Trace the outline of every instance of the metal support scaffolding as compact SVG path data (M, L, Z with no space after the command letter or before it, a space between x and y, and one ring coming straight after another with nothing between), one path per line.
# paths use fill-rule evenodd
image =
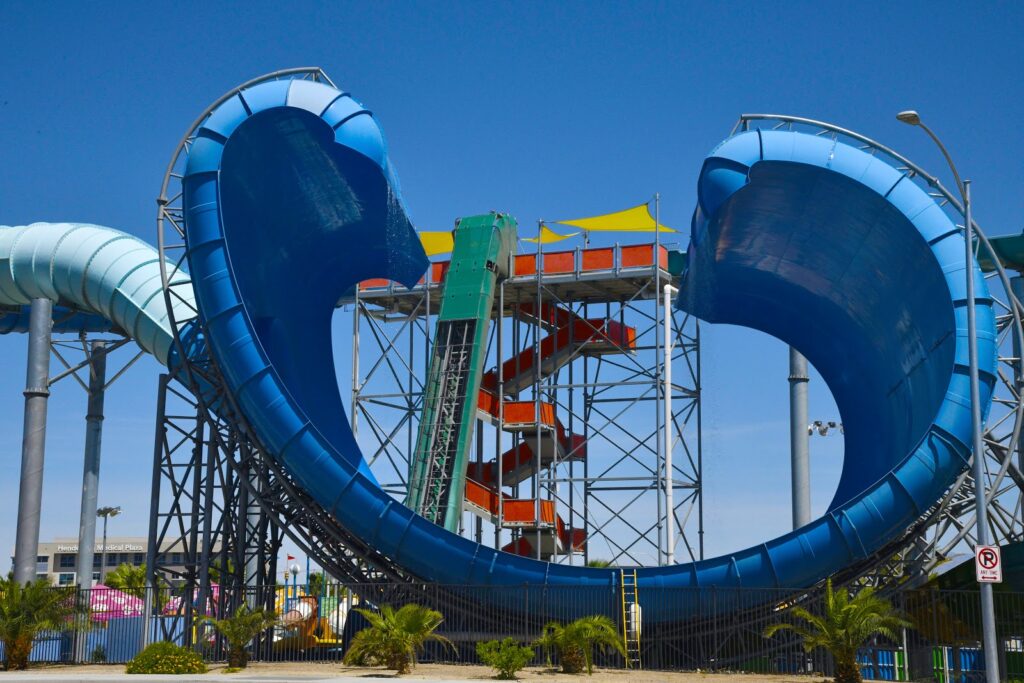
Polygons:
M664 267L652 268L656 244L608 248L618 259L625 250L651 250L645 268L622 267L622 262L594 274L582 269L582 250L518 256L537 261L533 273L511 277L499 289L485 366L492 369L500 401L498 415L479 423L488 434L476 440L475 460L497 462L497 456L525 446L532 452L530 473L509 479L506 467L496 467L495 481L511 500L532 498L538 518L541 501L550 501L568 529L575 529L587 535L582 554L554 545L550 561L580 564L596 558L619 564L652 565L675 561L677 547L688 561L703 558L699 377L699 329L697 320L661 301L673 276ZM353 420L360 422L359 442L377 478L398 501L405 498L409 451L403 447L418 428L423 383L433 329L425 315L440 300L441 285L425 282L409 291L396 285L364 288L346 303L354 308L350 367L360 374L351 378ZM556 329L536 311L598 325L602 320L636 329L632 346L613 353L590 354L573 329L563 340L569 343L557 367L541 371L540 362L521 369L518 359L540 354L542 341ZM531 557L537 557L545 540L542 528L508 525L505 497L498 497L495 519L483 522L482 536L501 548L522 539L529 541ZM553 412L567 435L578 433L583 441L553 459L541 456L546 438L540 415ZM533 403L534 424L524 431L507 431L506 404L510 401ZM531 375L529 383L510 382L524 373ZM477 524L465 527L476 538Z
M70 377L86 392L88 398L79 535L79 551L76 569L76 582L79 587L90 588L93 573L104 397L107 388L127 371L143 353L138 351L107 381L107 360L112 353L128 343L128 338L123 336L110 339L91 338L87 332L79 332L73 341L53 336L53 303L47 299L35 299L30 307L29 350L26 389L25 429L23 443L21 491L19 506L18 539L15 556L16 574L20 582L33 580L36 575L36 552L38 544L46 423L47 403L51 386ZM53 376L49 376L51 356L63 369ZM82 361L72 360L75 353L81 353ZM89 375L84 379L78 374L85 370Z

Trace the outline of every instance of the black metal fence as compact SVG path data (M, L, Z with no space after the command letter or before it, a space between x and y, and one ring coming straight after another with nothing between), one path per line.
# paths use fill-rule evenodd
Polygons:
M455 650L431 643L420 661L476 663L475 643L508 637L532 644L548 621L567 622L584 615L607 614L622 633L622 603L618 589L586 587L503 587L381 584L350 586L330 584L308 592L300 586L246 591L231 595L216 588L201 599L187 590L159 590L130 596L100 588L80 593L81 604L91 606L88 628L43 633L37 638L30 659L35 662L127 662L150 642L170 641L199 650L210 662L224 659L224 643L203 617L225 617L243 604L273 609L282 615L282 624L268 631L250 645L252 660L341 660L353 635L368 624L358 610L414 602L439 610L446 618L438 632L454 643ZM794 595L792 591L708 588L704 589L650 589L640 592L642 668L666 670L722 670L743 672L832 675L832 662L824 651L805 653L798 638L785 631L766 639L763 633L770 624L791 620L790 608L797 605L817 614L823 610L821 593ZM912 624L895 643L881 638L867 644L858 656L865 678L888 680L930 680L939 683L967 683L981 679L985 664L981 648L981 624L978 592L926 589L902 591L889 597ZM995 601L1001 677L1005 680L1024 683L1024 594L996 592ZM625 666L621 656L610 650L598 653L597 665L614 668ZM545 654L538 649L534 663L543 663Z

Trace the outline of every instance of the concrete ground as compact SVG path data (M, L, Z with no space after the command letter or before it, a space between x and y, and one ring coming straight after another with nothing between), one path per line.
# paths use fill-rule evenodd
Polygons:
M461 683L465 681L495 680L493 670L482 666L421 664L408 675L397 677L391 672L380 668L348 667L335 662L316 663L253 663L243 672L224 674L222 665L214 665L206 675L126 675L123 665L39 666L24 672L0 672L0 683L11 681L25 681L33 683L88 683L164 681L179 683L201 682L264 683L302 682L311 683L326 681L333 683L373 683L377 681L396 680L428 681L434 683ZM740 674L606 670L596 670L593 676L574 676L539 667L530 667L519 673L520 680L553 683L687 683L817 683L820 679L807 676L774 676L754 674Z

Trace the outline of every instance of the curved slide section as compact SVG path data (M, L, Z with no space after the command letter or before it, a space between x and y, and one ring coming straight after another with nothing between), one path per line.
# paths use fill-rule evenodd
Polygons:
M641 600L646 586L805 587L896 541L968 465L970 427L962 282L967 266L978 276L978 323L985 406L990 400L995 361L994 318L977 266L964 263L962 239L953 224L925 192L883 161L839 142L793 132L754 132L730 137L704 163L681 305L710 320L740 324L766 331L803 350L831 384L847 428L846 470L828 514L803 528L744 551L694 564L640 569ZM542 563L483 547L426 521L382 491L370 473L345 420L331 353L330 321L335 301L362 280L382 276L412 286L428 265L402 203L377 120L351 97L324 84L298 80L265 82L234 94L210 114L192 146L183 183L190 265L204 331L227 385L265 448L323 508L344 527L418 578L442 583L613 587L617 571ZM658 621L685 616L682 592L679 603L644 604L646 619Z
M36 223L17 227L0 226L0 333L27 331L27 308L32 299L45 298L54 302L54 332L102 332L114 330L128 334L145 350L166 366L173 338L163 293L158 254L154 248L131 235L107 227L78 223ZM180 317L188 317L189 287L181 286L174 290L182 297ZM187 283L187 276L180 275L180 283Z

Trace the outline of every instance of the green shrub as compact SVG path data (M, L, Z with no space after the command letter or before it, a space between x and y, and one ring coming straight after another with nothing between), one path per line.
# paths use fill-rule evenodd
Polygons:
M90 656L90 661L93 663L107 663L107 655L105 647L101 644L100 644L95 647Z
M523 668L532 660L535 654L533 648L526 646L521 646L510 637L500 641L494 640L477 644L476 649L478 656L483 663L495 669L498 673L497 678L503 680L516 680L516 673Z
M188 649L166 642L158 642L150 645L141 652L127 665L126 673L131 674L198 674L207 672L206 665L198 654Z

